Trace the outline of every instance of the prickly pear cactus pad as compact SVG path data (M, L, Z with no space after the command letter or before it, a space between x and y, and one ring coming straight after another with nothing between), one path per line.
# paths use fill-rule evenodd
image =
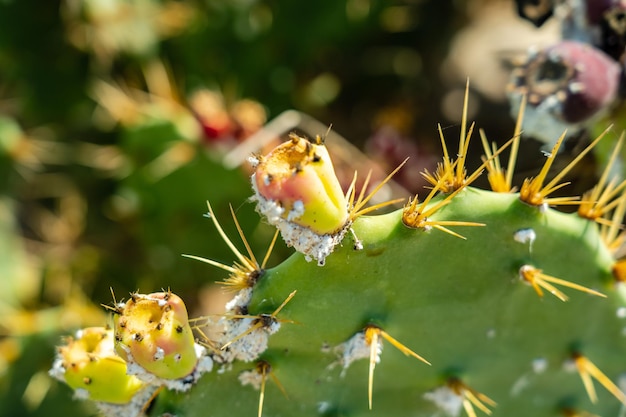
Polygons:
M502 417L623 416L626 404L626 311L625 268L615 253L622 242L621 221L626 210L625 183L610 177L622 139L596 187L583 197L553 197L553 192L564 187L562 180L579 158L554 177L547 177L564 137L558 139L541 170L515 193L510 182L520 135L514 135L507 171L501 168L499 156L506 148L495 149L483 138L486 160L476 171L466 174L465 157L472 131L463 123L457 159L449 157L442 135L444 158L436 172L424 174L433 187L409 199L402 209L374 216L364 205L372 195L352 187L343 195L338 194L330 158L321 140L291 139L273 153L257 158L253 186L259 211L278 227L283 238L299 252L274 267L266 268L267 255L259 264L234 217L247 253L243 254L224 232L209 204L210 219L237 258L232 266L190 255L231 274L223 280L233 295L224 315L189 319L179 314L175 325L192 328L214 367L182 392L164 388L146 409L151 416L395 416L428 417L493 415ZM125 330L154 323L116 311L116 341L129 345L122 352L141 348L136 329L127 335ZM311 252L297 241L299 232L306 238L333 241L323 252ZM472 188L471 183L486 169L495 191ZM161 371L159 351L148 350L148 368ZM550 207L557 204L574 204L579 211L567 214ZM160 309L167 304L162 294L151 297ZM162 336L174 338L162 344L178 346L176 331ZM580 154L588 153L607 134L602 135ZM280 164L280 176L269 170Z

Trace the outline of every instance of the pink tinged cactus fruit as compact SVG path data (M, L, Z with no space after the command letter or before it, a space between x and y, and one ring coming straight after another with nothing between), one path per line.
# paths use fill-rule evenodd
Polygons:
M366 191L371 177L371 170L366 178L358 195L355 189L357 176L355 175L348 191L344 194L327 150L319 136L313 141L291 134L291 140L280 145L265 156L251 158L255 171L251 178L252 184L255 194L252 199L257 202L256 210L264 216L269 223L277 227L287 245L292 246L299 252L305 255L307 262L314 258L320 266L324 264L326 258L343 239L356 218L379 208L397 203L403 199L391 200L365 207L371 199L407 161L406 159L393 171L366 195ZM362 249L362 244L353 232L355 249Z
M280 145L268 154L253 161L255 171L251 178L255 194L254 198L257 202L257 211L264 215L268 222L279 229L286 243L306 255L308 259L314 258L322 265L325 259L342 239L349 227L349 203L336 176L331 159L326 148L319 137L313 142L293 134L290 140Z
M258 161L252 184L263 198L274 201L280 206L280 217L301 226L307 227L320 234L332 234L343 228L348 219L348 203L334 170L328 151L319 138L314 142L292 134L291 140L277 147L269 154ZM306 205L307 211L303 210Z
M139 410L150 397L152 390L146 388L146 384L136 377L127 374L127 363L114 352L113 330L100 327L92 327L79 330L73 338L68 338L65 345L58 347L56 358L50 373L55 378L64 382L74 390L77 398L115 405L133 404L135 398L141 398ZM143 390L147 395L140 394Z
M526 62L514 70L509 88L509 97L512 108L512 114L517 114L522 96L527 95L527 104L523 126L523 130L527 136L533 137L550 145L566 130L570 136L576 135L597 118L610 109L617 97L621 72L619 64L601 51L589 45L571 41L563 41L543 50L530 52Z
M212 360L206 355L206 350L195 343L185 304L180 297L170 292L161 292L145 295L134 293L129 301L117 304L113 310L117 313L114 319L115 327L115 350L129 365L129 373L135 374L141 379L157 385L165 385L171 389L185 391L193 385L202 373L210 371L212 367Z

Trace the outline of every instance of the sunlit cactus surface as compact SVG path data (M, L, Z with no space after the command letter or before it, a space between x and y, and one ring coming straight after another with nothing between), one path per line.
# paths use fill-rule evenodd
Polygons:
M252 199L259 212L297 252L278 265L267 265L268 255L255 257L245 239L245 232L232 214L243 241L227 236L220 226L230 219L218 219L209 203L209 217L235 256L231 265L190 254L186 256L224 270L224 288L233 294L222 315L188 318L181 300L171 291L133 296L108 308L115 317L109 349L127 360L129 372L155 390L140 406L125 408L124 415L179 416L399 416L610 417L622 415L626 401L626 308L624 284L626 269L618 254L622 241L621 222L626 210L625 184L610 175L622 142L610 131L605 132L556 176L549 172L565 136L558 137L542 168L516 191L511 182L519 141L519 130L504 147L495 148L483 136L484 164L472 172L465 165L473 129L464 122L454 158L442 135L443 159L436 171L423 173L431 185L423 194L404 199L404 207L388 210L398 200L368 205L384 183L371 185L366 173L359 173L347 191L340 187L323 140L293 136L267 155L253 156ZM616 149L595 189L582 196L563 196L567 172L600 140L616 142ZM58 358L53 374L75 388L71 376L76 363ZM476 189L471 184L480 175L487 175L493 190ZM110 401L99 384L94 402ZM555 210L558 205L575 206L573 214ZM503 154L509 155L506 168L499 161ZM59 358L72 348L59 347ZM93 376L80 374L85 382ZM385 206L386 214L375 212Z

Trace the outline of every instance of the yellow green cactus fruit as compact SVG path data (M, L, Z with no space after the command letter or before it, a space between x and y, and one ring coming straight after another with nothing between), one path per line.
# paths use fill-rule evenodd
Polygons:
M65 383L74 390L76 398L93 401L103 414L109 416L138 416L155 391L155 387L149 386L135 376L127 374L126 362L114 352L113 330L102 327L90 327L78 331L74 337L68 337L63 345L58 347L56 358L50 372L51 376Z
M115 330L115 350L128 364L129 373L135 374L142 380L158 385L164 385L172 389L183 391L187 390L195 383L202 373L210 371L212 367L212 360L207 356L205 348L195 343L185 304L180 297L168 291L149 294L132 294L131 299L126 302L117 303L113 309L116 314L114 318Z
M93 327L79 330L73 338L68 338L65 345L58 348L56 361L51 371L52 375L68 384L76 393L77 397L98 401L120 404L129 402L138 391L144 388L145 384L134 376L129 376L126 372L127 368L125 361L114 353L113 330L99 327Z

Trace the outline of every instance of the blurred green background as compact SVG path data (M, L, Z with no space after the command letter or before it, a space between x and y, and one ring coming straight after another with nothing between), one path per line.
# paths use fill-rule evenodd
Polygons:
M219 296L211 283L224 279L226 273L180 256L188 253L231 263L233 256L204 216L209 199L228 234L241 247L227 207L231 202L255 252L260 258L272 235L246 201L251 192L245 167L224 168L222 157L282 111L293 109L307 113L349 140L388 171L409 153L414 176L405 175L403 185L412 192L417 170L431 168L438 153L437 122L455 135L466 77L472 81L470 116L496 142L509 139L513 124L503 90L508 78L506 58L539 39L549 39L557 33L549 26L538 30L517 18L512 1L392 0L184 0L0 0L0 314L0 416L94 415L92 407L72 400L70 390L47 376L56 343L78 328L108 322L101 304L111 303L111 289L119 299L136 290L151 292L168 287L186 299L193 314L219 311ZM285 247L275 249L270 265L290 253Z

